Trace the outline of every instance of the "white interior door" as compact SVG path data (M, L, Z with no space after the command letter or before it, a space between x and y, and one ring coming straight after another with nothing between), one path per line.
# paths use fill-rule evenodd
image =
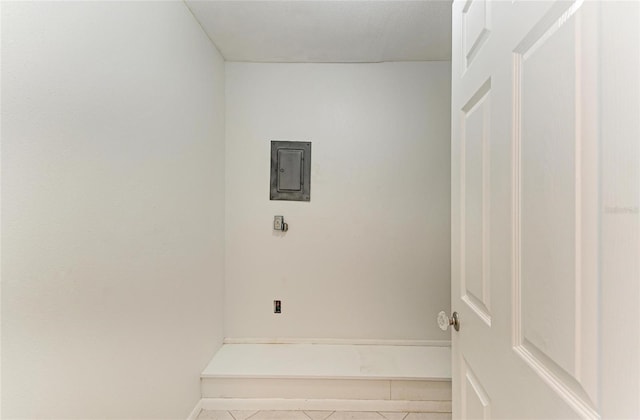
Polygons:
M459 313L460 331L452 331L453 359L453 418L640 418L640 278L639 274L640 110L640 2L465 0L453 2L452 112L452 310Z

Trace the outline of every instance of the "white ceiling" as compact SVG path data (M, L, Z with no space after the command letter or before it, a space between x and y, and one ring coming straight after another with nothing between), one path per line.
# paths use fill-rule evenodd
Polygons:
M272 62L363 62L449 60L451 40L451 0L337 1L326 0L316 1L295 0L283 1L244 1L184 0L227 61Z

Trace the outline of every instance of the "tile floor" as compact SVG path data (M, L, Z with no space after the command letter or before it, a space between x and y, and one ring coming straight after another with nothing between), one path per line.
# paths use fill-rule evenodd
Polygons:
M417 413L395 412L365 412L325 411L226 411L202 410L198 416L198 420L306 420L451 420L451 413Z

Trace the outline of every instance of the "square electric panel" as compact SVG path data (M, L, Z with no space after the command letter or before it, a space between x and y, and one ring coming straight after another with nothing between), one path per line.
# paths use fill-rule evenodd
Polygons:
M277 141L271 141L271 163L270 196L270 200L310 201L311 146L311 142Z

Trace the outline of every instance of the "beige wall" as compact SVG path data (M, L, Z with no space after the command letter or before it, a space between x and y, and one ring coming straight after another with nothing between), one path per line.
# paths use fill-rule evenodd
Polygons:
M199 399L199 374L221 343L223 334L224 219L224 62L182 2L2 2L2 418L185 418Z
M450 335L437 329L435 318L439 310L448 310L450 299L450 62L425 62L368 64L258 64L226 63L226 224L226 337L383 339L396 340L448 340ZM312 141L311 202L269 201L270 140ZM272 231L273 215L284 215L290 230L283 236ZM273 315L272 300L282 299L282 315Z

